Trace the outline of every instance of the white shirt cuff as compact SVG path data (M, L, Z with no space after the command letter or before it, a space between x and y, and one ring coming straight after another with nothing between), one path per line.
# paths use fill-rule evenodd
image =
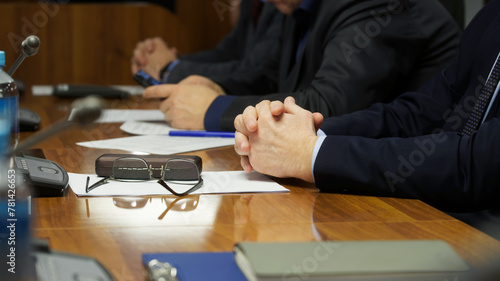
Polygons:
M317 156L322 145L327 136L320 128L317 133L318 138L315 145L313 153L312 164L311 170L312 170L313 179L315 180L314 177L314 168Z

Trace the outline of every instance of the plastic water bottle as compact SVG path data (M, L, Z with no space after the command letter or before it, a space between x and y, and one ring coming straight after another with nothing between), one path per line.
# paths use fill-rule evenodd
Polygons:
M6 121L10 124L10 143L6 144L9 146L16 146L19 138L19 123L18 118L19 98L19 94L17 86L14 81L3 69L5 66L5 55L4 51L0 51L0 115ZM4 147L0 147L2 148L2 154L6 151Z

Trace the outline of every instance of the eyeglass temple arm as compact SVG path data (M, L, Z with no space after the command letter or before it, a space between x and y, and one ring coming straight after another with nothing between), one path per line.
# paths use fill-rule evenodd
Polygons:
M107 183L110 179L110 177L106 177L102 179L95 183L90 186L88 186L89 181L89 177L87 180L86 191L86 193L88 193L98 187Z
M182 193L178 193L168 186L166 182L161 179L157 182L173 194L177 196L184 196L189 194L195 191L200 188L203 184L203 180L200 176L200 178L197 184L188 190Z

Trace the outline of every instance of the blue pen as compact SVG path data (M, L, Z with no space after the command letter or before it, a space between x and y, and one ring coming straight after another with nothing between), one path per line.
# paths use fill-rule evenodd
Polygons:
M236 133L232 132L225 132L205 131L177 131L173 130L169 132L169 136L173 136L192 137L215 137L230 138L234 138Z

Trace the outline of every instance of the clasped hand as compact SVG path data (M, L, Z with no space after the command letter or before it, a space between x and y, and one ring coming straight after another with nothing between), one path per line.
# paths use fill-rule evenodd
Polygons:
M241 157L241 165L247 173L253 170L276 177L296 177L313 183L312 164L312 158L315 144L318 138L316 133L324 119L320 113L312 113L296 105L293 97L288 97L284 103L277 101L263 101L255 106L248 106L244 112L236 117L234 123L236 129L235 140L235 150Z
M131 72L134 74L141 69L145 71L157 80L160 80L160 71L168 64L177 59L177 49L174 47L169 47L165 41L159 37L149 38L141 42L137 43L135 50L133 51L133 55L131 61Z

